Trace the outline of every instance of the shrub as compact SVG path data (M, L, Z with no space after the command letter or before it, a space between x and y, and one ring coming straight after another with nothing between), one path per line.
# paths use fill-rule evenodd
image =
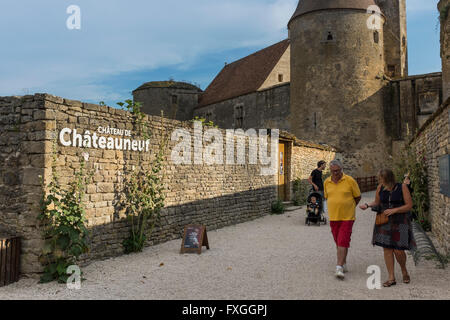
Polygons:
M402 182L404 178L404 174L409 173L410 176L411 186L413 190L412 195L413 204L412 215L426 232L431 230L431 225L428 218L429 203L429 199L427 175L426 158L421 152L410 146L407 146L401 157L395 160L394 171L397 181Z
M278 200L272 203L271 209L273 214L283 214L285 210L285 206L281 200L279 198Z
M163 182L164 176L164 166L166 163L166 152L168 141L168 136L165 127L163 115L161 113L161 126L163 133L159 141L159 147L153 160L149 162L149 166L144 166L144 162L140 154L138 158L138 164L125 182L124 190L121 202L131 226L129 237L124 240L123 243L125 253L140 252L143 248L147 239L149 238L155 226L160 220L160 212L165 204L165 191ZM150 129L145 121L145 115L141 111L141 103L130 100L117 103L119 106L124 107L133 114L137 126L142 135L146 139L150 139L151 135Z
M42 181L44 192L41 202L41 213L38 218L43 224L45 243L41 254L39 258L44 267L44 272L40 280L41 283L49 282L56 280L61 283L65 283L68 278L67 269L70 265L74 265L81 254L85 253L89 251L87 236L88 232L86 227L85 210L83 200L86 187L92 176L92 171L85 172L85 161L81 158L80 168L75 177L66 188L63 188L58 181L56 162L56 142L54 142L53 149L52 180L46 187Z

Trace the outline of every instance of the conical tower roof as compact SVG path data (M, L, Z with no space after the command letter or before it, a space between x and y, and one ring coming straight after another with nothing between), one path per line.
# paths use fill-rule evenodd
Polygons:
M316 11L322 10L345 9L367 10L369 6L376 5L375 0L300 0L296 10L289 22L288 27L292 20L304 14Z

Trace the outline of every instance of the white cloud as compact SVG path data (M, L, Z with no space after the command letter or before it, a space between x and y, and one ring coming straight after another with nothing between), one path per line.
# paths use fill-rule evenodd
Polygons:
M7 45L0 51L0 95L21 94L26 87L30 91L66 92L81 99L95 99L96 95L103 96L107 95L114 96L114 93L105 93L106 87L90 84L95 79L104 79L114 74L181 64L188 66L201 55L252 45L261 46L273 44L287 36L286 25L297 4L297 0L197 0L193 1L175 0L158 1L80 0L75 2L81 9L81 31L66 29L67 8L73 1L62 0L57 2L49 0L33 1L23 1L0 3L0 42Z

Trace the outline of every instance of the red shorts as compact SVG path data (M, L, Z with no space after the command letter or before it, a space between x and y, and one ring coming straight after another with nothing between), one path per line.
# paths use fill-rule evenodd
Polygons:
M353 220L349 221L330 221L331 230L336 244L339 247L349 248L351 239L352 229L354 222Z

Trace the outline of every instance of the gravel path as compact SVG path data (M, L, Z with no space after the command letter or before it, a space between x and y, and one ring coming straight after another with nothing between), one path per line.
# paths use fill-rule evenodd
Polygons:
M408 266L411 277L411 284L398 283L396 287L368 290L366 284L368 276L365 271L369 265L381 266L383 283L387 276L381 249L370 244L374 218L373 214L357 209L357 220L355 224L348 261L349 270L344 281L334 278L335 260L335 248L329 226L304 226L304 208L280 216L272 215L253 221L208 232L210 250L203 250L203 254L179 254L181 240L176 240L145 249L142 253L123 256L95 262L84 268L84 280L80 290L71 290L57 283L37 284L35 279L23 279L7 287L0 288L0 300L5 299L450 299L450 269L438 269L433 261L421 261L416 268L411 258L408 254ZM362 203L372 201L374 192L363 194ZM401 280L400 268L396 265L396 279Z

